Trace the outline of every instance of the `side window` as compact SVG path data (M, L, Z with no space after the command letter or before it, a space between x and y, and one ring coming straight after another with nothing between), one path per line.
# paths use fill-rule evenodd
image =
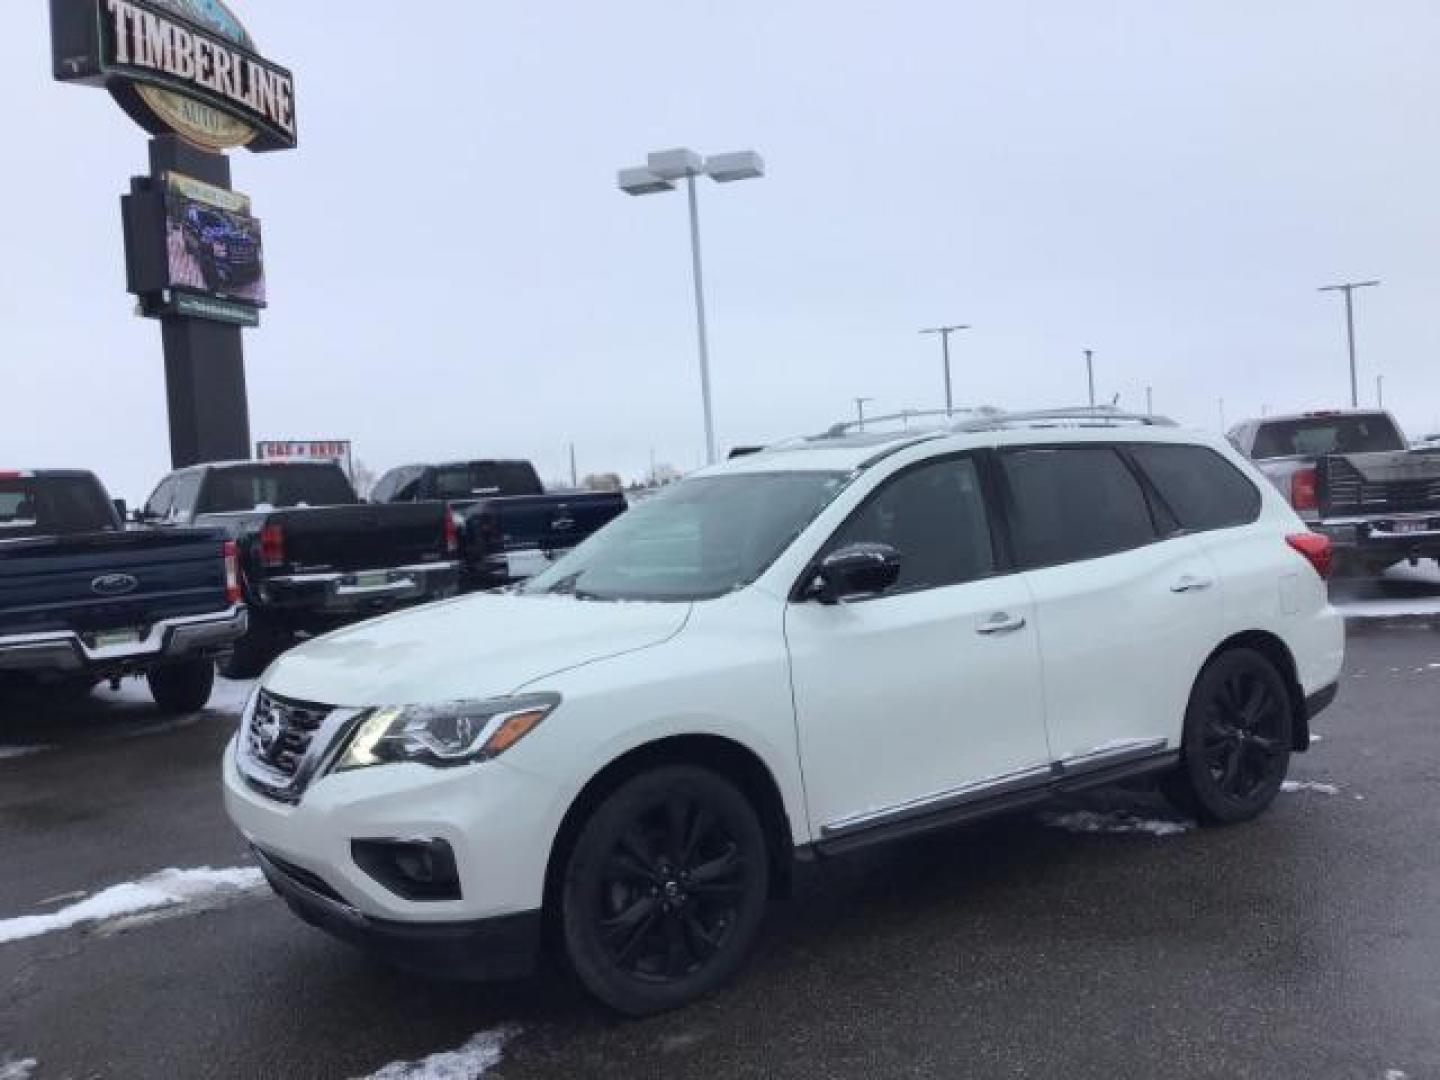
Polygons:
M858 542L886 543L901 552L901 571L894 592L934 588L973 580L994 572L996 564L980 477L974 459L960 458L933 462L902 473L873 493L831 539L827 552Z
M1130 452L1184 530L1194 532L1236 526L1256 521L1261 507L1261 496L1254 484L1230 463L1210 449L1200 446L1144 444L1131 447Z
M181 520L193 514L203 474L198 471L184 474L176 478L175 482L173 503L168 514L171 520Z
M397 480L397 490L393 497L392 501L401 502L413 502L419 499L420 482L424 474L424 469L406 469Z
M1134 474L1114 449L1102 445L1014 450L1001 454L1011 496L1011 524L1017 559L1022 567L1032 568L1084 560L1139 547L1157 538L1144 493Z
M369 501L373 503L382 503L389 502L395 485L396 470L391 470L383 474L370 490Z
M175 483L174 477L168 477L160 483L150 497L145 506L145 517L154 520L164 520L168 518L173 503Z

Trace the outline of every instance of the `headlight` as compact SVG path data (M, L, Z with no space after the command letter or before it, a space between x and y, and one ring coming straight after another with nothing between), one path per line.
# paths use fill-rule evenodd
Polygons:
M453 766L488 760L506 751L533 729L561 703L559 694L539 693L481 701L465 701L440 704L375 708L363 716L334 767L337 772L391 762L415 762L438 766Z

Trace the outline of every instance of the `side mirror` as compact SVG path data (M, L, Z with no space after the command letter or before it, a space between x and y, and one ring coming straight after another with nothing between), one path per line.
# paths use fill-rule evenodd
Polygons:
M901 554L896 548L881 543L864 542L848 545L829 554L821 561L806 592L806 598L819 600L823 604L834 604L845 598L879 595L892 587L898 579L901 567Z
M128 518L128 509L126 501L120 498L112 499L112 504L120 522L124 523Z

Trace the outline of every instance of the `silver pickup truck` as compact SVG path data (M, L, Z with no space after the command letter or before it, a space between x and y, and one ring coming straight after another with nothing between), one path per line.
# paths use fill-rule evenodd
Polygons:
M1403 560L1440 559L1440 455L1411 450L1393 417L1379 410L1336 410L1252 419L1239 424L1229 432L1230 441L1269 477L1311 528L1330 537L1335 544L1338 571L1373 575Z

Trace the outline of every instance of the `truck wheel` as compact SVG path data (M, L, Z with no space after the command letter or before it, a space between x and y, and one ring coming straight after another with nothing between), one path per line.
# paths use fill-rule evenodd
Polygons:
M282 631L257 621L252 614L248 630L241 638L235 641L231 652L221 657L215 665L221 677L232 680L245 680L257 678L265 669L289 644L288 636Z
M1236 649L1221 654L1204 668L1195 683L1185 717L1181 765L1163 781L1162 790L1175 805L1209 824L1237 823L1256 817L1272 803L1287 772L1292 744L1292 703L1286 681L1266 657L1250 649Z
M201 658L163 666L150 672L147 678L152 695L157 705L165 712L179 714L199 711L209 702L214 682L214 665L207 659Z
M705 769L673 764L631 778L602 801L583 826L567 859L561 893L561 920L567 955L576 974L589 991L618 1012L639 1016L679 1007L716 987L739 967L755 938L766 906L769 866L767 843L755 811L745 796L724 777Z

